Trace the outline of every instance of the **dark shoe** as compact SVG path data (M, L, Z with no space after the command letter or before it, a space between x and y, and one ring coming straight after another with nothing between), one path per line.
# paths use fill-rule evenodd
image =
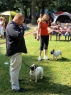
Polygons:
M25 92L25 89L24 88L20 88L19 90L14 89L11 91L16 92Z
M19 82L23 81L22 77L21 79L20 77Z
M25 89L23 88L21 88L17 91L20 92L25 92Z

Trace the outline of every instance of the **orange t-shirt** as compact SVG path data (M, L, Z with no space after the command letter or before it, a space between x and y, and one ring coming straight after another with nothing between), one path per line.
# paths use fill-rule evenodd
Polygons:
M48 31L47 27L48 29L49 23L50 22L44 23L44 22L40 22L40 35L43 36L49 35Z

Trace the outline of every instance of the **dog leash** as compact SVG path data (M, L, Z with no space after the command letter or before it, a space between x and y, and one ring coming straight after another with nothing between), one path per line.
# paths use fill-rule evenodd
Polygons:
M22 61L25 65L25 66L29 67L31 66L27 65L22 59Z

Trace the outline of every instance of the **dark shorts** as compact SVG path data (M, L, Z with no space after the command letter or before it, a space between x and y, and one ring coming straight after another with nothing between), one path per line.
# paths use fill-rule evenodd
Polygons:
M43 50L43 47L46 51L48 49L49 39L49 35L45 36L40 36L40 50Z
M61 36L61 34L58 34L58 36Z

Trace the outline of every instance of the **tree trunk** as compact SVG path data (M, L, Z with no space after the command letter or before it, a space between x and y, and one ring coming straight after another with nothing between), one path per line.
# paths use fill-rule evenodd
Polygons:
M41 7L38 7L38 19L40 15L40 11Z
M24 9L24 14L25 12L24 16L25 14L25 18L27 18L27 11L28 10Z
M36 0L32 0L32 11L31 20L32 18L31 23L35 25L36 23L36 7L35 9L36 5Z
M44 14L45 10L45 2L42 0L41 9L41 14Z
M41 14L44 14L45 8L43 5L42 8Z

